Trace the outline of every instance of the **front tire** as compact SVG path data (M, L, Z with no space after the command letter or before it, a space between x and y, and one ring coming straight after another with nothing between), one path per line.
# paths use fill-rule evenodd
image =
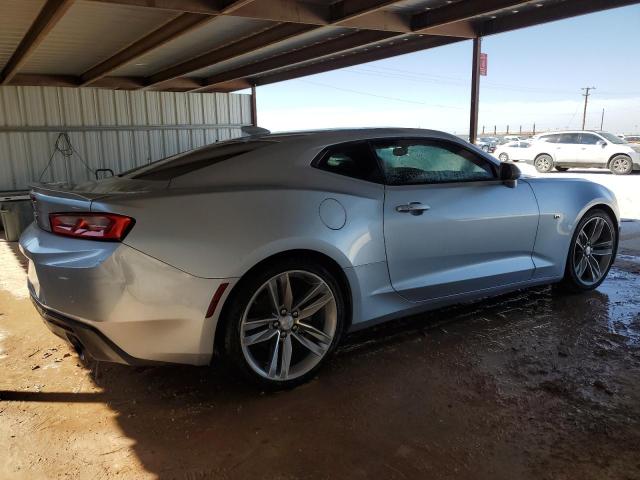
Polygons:
M537 171L541 173L546 173L550 172L554 165L553 159L550 155L546 154L542 154L535 158L534 165Z
M498 158L502 162L506 162L510 159L509 158L508 154L504 153L501 153Z
M625 155L617 155L613 157L609 163L609 168L613 174L619 175L623 175L630 174L633 168L633 166L631 158Z
M617 230L614 221L608 213L600 209L594 209L589 212L580 220L572 238L565 268L565 275L561 284L567 291L580 292L595 289L604 281L613 262L618 243Z
M338 282L332 273L320 263L293 257L280 261L261 270L242 281L233 294L229 310L225 315L224 347L223 356L243 377L259 387L273 390L291 388L310 379L333 352L340 338L345 320L345 300Z

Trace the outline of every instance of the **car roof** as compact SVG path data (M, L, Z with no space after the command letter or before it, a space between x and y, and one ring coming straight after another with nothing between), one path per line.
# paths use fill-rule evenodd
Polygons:
M592 133L599 134L604 133L604 131L598 130L561 130L557 131L547 132L537 134L536 136L539 136L555 134L576 133Z
M257 135L249 138L282 142L301 142L309 144L326 145L351 141L400 136L409 137L429 137L449 139L460 141L460 138L451 134L437 130L410 128L384 127L368 128L359 128L322 129L312 130L288 131Z

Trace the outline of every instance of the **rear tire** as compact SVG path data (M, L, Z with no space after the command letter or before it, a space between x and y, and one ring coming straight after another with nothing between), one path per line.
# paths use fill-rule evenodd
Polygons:
M565 172L569 170L569 169L570 168L566 167L555 166L555 169L559 172Z
M292 388L309 380L333 353L342 333L346 315L344 295L337 280L331 272L319 262L298 257L283 259L260 270L243 279L233 292L229 310L225 312L223 357L235 371L247 380L262 389L275 390Z
M609 168L613 174L619 175L623 175L630 174L633 168L633 164L631 158L626 155L617 155L611 159L609 163Z
M565 267L565 274L560 286L565 290L573 292L581 292L595 289L603 282L607 275L615 257L618 243L618 231L615 224L615 220L611 218L610 214L601 209L595 209L588 212L579 222L572 238Z
M500 161L505 162L509 161L509 157L508 154L504 153L501 153L498 158L499 158Z
M536 157L534 161L534 165L537 171L541 173L547 173L551 171L554 166L554 162L551 156L547 154L542 154Z

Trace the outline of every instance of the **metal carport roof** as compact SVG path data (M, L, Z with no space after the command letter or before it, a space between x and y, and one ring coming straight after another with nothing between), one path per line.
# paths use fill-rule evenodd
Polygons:
M4 85L40 85L176 91L214 91L225 92L271 83L520 28L560 19L640 2L635 0L338 0L0 0L0 82Z

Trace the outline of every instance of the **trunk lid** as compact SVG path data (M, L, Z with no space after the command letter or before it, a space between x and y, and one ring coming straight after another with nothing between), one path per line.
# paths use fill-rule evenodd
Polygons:
M119 177L112 177L107 179L96 181L91 181L76 185L59 183L46 183L32 184L30 193L35 221L39 227L47 231L51 231L49 220L49 213L78 212L89 212L93 201L109 196L120 195L126 196L139 194L166 189L169 182L137 180Z

